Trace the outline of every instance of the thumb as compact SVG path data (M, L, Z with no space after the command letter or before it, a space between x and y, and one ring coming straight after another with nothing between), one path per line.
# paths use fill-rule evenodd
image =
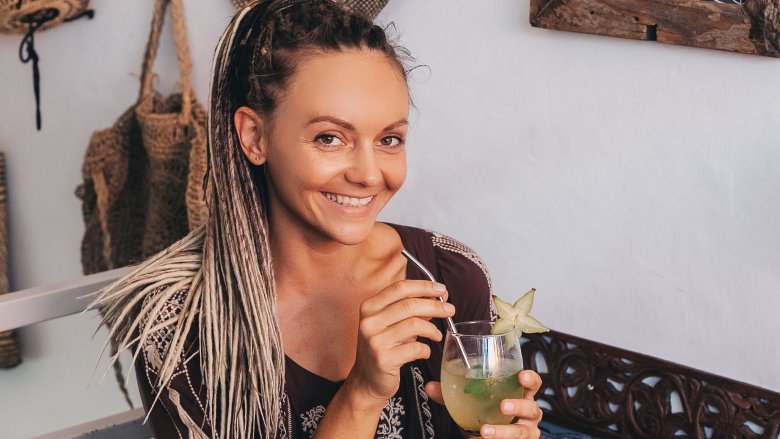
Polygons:
M444 405L441 388L441 384L436 381L430 381L426 383L424 389L427 395L435 402L441 405Z

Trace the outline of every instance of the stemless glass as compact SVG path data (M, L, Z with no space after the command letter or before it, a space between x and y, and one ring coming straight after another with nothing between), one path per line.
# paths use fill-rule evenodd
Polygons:
M523 369L523 364L519 338L514 331L495 335L491 334L492 323L488 321L469 321L455 324L457 335L447 331L441 370L441 387L446 408L454 420L468 437L478 437L481 424L509 424L514 417L502 413L499 406L502 400L508 398L523 398L523 389L519 382L517 374ZM468 364L463 358L464 351Z

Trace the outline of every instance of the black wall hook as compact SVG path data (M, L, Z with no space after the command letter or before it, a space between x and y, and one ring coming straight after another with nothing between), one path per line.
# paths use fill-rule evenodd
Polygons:
M55 19L59 16L59 10L54 8L44 8L26 15L21 18L21 22L28 24L28 30L22 40L19 49L19 57L22 63L27 63L32 61L33 73L33 84L36 106L36 127L39 132L42 127L42 121L40 107L40 80L39 57L34 46L34 36L35 32L47 23ZM94 10L88 9L72 17L68 17L63 21L67 22L72 21L85 16L91 19L94 17ZM21 8L23 0L19 0L17 4L17 9Z

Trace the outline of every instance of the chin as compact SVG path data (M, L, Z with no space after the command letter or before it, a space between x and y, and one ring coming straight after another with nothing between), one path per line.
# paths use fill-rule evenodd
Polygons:
M336 225L329 227L325 230L326 235L335 241L345 245L356 245L365 241L372 231L376 220L372 220L353 224L348 224Z

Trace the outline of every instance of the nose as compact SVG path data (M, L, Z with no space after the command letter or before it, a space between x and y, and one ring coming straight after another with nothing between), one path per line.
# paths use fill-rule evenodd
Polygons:
M352 151L350 165L344 177L351 183L366 187L376 186L381 182L382 174L377 154L371 143L363 143Z

